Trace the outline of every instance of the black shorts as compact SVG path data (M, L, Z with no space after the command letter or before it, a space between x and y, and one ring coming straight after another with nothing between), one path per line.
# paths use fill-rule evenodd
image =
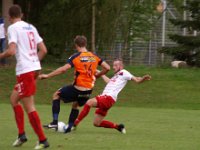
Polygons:
M67 85L69 86L65 86L58 90L60 93L58 94L60 97L64 102L64 103L75 102L77 101L79 105L79 106L83 106L87 101L89 99L92 92L92 90L85 91L81 91L77 89L72 85Z

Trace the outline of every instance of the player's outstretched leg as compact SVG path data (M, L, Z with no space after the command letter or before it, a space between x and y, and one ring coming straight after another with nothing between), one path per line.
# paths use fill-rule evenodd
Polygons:
M65 130L65 133L71 132L74 125L75 121L78 116L79 112L79 110L77 109L72 108L70 114L68 121L68 126Z
M91 106L90 106L86 103L83 108L78 117L75 121L74 126L78 126L78 125L88 114L91 108Z
M112 122L106 120L102 120L101 122L101 119L103 116L100 118L100 115L96 115L95 121L94 122L94 126L99 127L110 128L115 129L124 134L126 133L126 130L124 125L122 124L116 124Z
M126 130L124 124L121 124L117 125L117 130L120 132L124 134L126 134Z
M60 99L54 99L52 103L52 113L53 121L50 123L46 125L43 125L43 127L57 130L58 126L58 118L60 110Z
M72 126L71 130L76 130L76 129L78 125L88 114L90 112L91 106L86 103L83 108L78 117L75 121L73 126Z

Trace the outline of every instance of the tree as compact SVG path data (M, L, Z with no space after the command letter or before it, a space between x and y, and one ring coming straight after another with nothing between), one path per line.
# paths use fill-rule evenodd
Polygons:
M151 0L147 1L141 0L76 0L60 0L56 1L52 0L15 0L15 2L21 5L25 16L25 20L30 22L37 26L48 47L48 56L52 55L55 61L55 56L59 59L67 56L63 53L66 53L66 49L69 54L73 53L73 39L77 34L81 34L85 35L88 39L88 49L93 50L97 49L97 52L103 54L105 49L108 50L114 51L114 45L118 42L122 43L123 47L124 54L128 52L130 45L134 40L143 39L147 37L147 33L152 26L156 18L155 16L156 9L155 9L160 0ZM95 13L91 10L95 8Z
M109 49L111 52L114 51L114 46L117 42L121 43L122 47L123 55L125 55L130 52L129 51L131 43L138 40L147 40L149 31L150 30L157 19L158 14L156 12L156 7L160 1L161 0L152 0L148 1L140 0L108 0L110 1L104 0L100 0L96 2L98 2L97 9L97 28L96 32L98 40L98 47L102 50L106 48ZM105 45L109 46L105 47Z
M200 67L200 35L195 33L198 33L200 29L200 1L194 0L190 0L192 1L187 1L187 5L185 7L181 7L184 8L182 9L188 12L189 16L189 20L182 20L176 19L178 20L173 19L169 20L176 26L178 26L183 29L184 28L186 28L188 32L186 35L181 35L175 34L169 35L169 38L174 41L179 45L175 47L164 47L160 49L159 50L159 51L173 56L175 58L173 59L185 61L190 65L192 66L196 66Z
M96 20L96 0L92 0L92 21L91 36L91 48L94 53L96 48L95 47L95 32L96 22L95 24Z
M126 0L125 3L124 12L125 13L121 15L122 22L121 20L120 25L119 23L121 29L123 29L121 33L124 41L124 50L123 52L125 56L127 56L129 52L129 48L133 42L138 41L144 41L149 39L149 32L157 20L158 16L158 14L156 10L156 7L160 1L161 0L151 0L147 2L148 1L136 0Z

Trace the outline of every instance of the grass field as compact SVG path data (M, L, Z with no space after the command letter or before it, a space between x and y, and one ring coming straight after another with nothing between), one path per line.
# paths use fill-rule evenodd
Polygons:
M124 90L120 94L118 103L111 110L106 119L119 123L123 122L126 126L127 134L123 135L114 130L93 127L92 123L94 109L90 114L80 125L77 131L69 134L62 134L49 130L45 130L45 132L48 137L52 150L62 150L67 149L80 150L86 150L91 149L96 150L100 149L111 150L192 150L199 150L200 144L199 140L200 130L200 91L200 77L200 70L195 68L187 69L158 68L150 67L134 67L128 66L126 69L136 75L143 75L147 73L152 75L152 81L139 85L132 83L128 83ZM1 73L0 83L0 150L8 150L13 149L11 145L17 135L17 131L13 116L12 110L9 104L9 96L15 82L14 71L14 67L3 68L5 69L0 68L0 75ZM35 97L38 109L43 123L48 123L51 119L51 98L54 91L63 85L71 83L73 79L72 75L73 71L48 80L38 81L38 91ZM33 149L36 143L37 139L30 126L26 117L26 130L29 140L21 149ZM70 109L69 105L62 104L60 118L60 120L66 122ZM102 90L105 85L100 78L94 89L93 96L101 93ZM49 72L60 65L45 65L43 71L44 72ZM108 76L112 76L112 70L108 75Z
M106 119L118 122L122 122L126 124L127 134L124 135L115 130L110 129L98 128L93 127L92 122L94 109L91 111L89 115L80 125L77 130L69 134L58 133L51 130L45 130L45 132L48 137L52 150L62 150L67 149L80 150L89 150L87 149L98 150L102 149L109 150L178 150L199 150L200 145L199 141L200 129L200 118L199 120L200 112L196 110L168 109L148 108L141 108L121 107L113 107ZM0 123L1 121L0 134L1 132L0 141L0 150L25 149L33 149L37 139L30 126L26 116L26 130L29 141L20 148L12 148L11 144L15 140L17 132L11 108L8 104L1 104ZM43 123L47 123L51 120L50 105L37 105ZM60 120L65 121L70 108L68 105L62 105L61 109Z
M200 85L199 87L200 79L200 69L195 68L187 69L160 68L152 67L140 67L128 66L125 68L137 76L143 75L147 73L152 76L152 80L143 84L138 85L134 83L129 82L119 96L119 101L116 105L123 106L137 107L166 108L171 108L194 109L200 109ZM57 89L67 84L72 83L73 77L73 73L71 69L70 71L65 74L46 80L38 81L38 88L36 96L36 102L42 104L50 104L52 95ZM14 67L9 67L5 69L0 68L1 75L0 80L0 99L2 103L7 103L9 102L8 98L15 82L14 71ZM93 96L101 93L105 84L102 79L98 79L96 83L95 87L93 91ZM44 72L48 72L54 69L60 65L45 65L43 71ZM108 76L112 76L112 71L108 72Z

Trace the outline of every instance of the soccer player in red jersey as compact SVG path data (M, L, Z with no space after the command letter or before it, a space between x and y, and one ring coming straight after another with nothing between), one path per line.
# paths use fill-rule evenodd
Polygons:
M102 94L93 98L88 100L75 122L74 126L76 127L88 114L90 110L91 107L95 107L96 109L94 121L94 126L98 127L111 128L116 129L122 133L126 133L125 126L122 124L118 124L105 120L104 119L104 118L107 114L108 110L115 104L117 100L117 96L119 93L125 86L128 80L132 80L136 82L137 83L142 83L143 81L150 80L152 76L146 75L142 77L137 77L133 75L129 72L127 70L123 69L123 64L122 60L118 59L113 62L113 67L115 74L111 79L104 75L102 77L107 84Z
M24 108L28 115L29 120L31 125L38 137L39 142L34 149L41 149L49 147L49 144L45 135L43 131L39 116L34 105L34 95L36 91L36 83L35 81L38 75L37 71L41 70L40 60L46 55L47 51L46 47L42 39L39 35L37 29L32 25L28 23L21 20L22 14L21 9L19 5L14 5L9 8L9 19L11 24L8 28L8 49L4 52L0 54L0 59L14 55L16 56L17 63L16 66L16 73L17 83L12 93L10 98L12 107L14 111L16 122L18 129L18 136L17 140L13 144L13 146L16 147L20 146L27 141L27 139L24 128L24 111L20 103L22 101ZM39 49L39 51L36 50Z
M66 64L63 66L48 74L42 74L38 77L41 79L51 78L52 77L66 72L69 68L74 68L74 82L72 85L68 85L63 87L56 91L53 95L52 112L53 118L52 122L46 125L44 125L44 127L49 128L53 128L57 129L59 112L60 112L60 100L63 100L65 104L66 103L72 102L72 107L68 122L68 128L65 129L65 133L70 132L75 120L77 117L79 113L79 109L78 108L79 106L83 106L89 98L92 92L96 78L97 78L106 73L110 70L110 66L104 61L99 57L86 49L87 44L87 40L85 36L76 36L74 40L74 45L78 52L73 55L68 59ZM102 66L102 71L95 75L96 70L98 66Z

